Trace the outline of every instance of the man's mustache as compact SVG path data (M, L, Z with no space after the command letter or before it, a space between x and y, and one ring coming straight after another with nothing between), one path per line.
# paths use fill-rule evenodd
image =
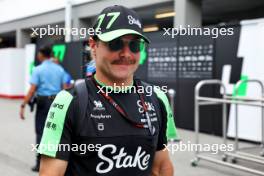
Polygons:
M114 60L112 63L112 64L121 65L131 65L136 63L136 60L132 59L134 60L130 59L116 59L118 60Z

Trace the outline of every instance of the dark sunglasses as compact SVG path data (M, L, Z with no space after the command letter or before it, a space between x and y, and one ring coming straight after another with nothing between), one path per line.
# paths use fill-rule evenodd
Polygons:
M115 39L109 42L106 42L108 46L108 48L112 51L118 51L123 49L126 43L127 43L129 48L131 52L136 53L137 53L144 50L146 46L146 44L144 40L142 39L125 40L124 40L120 38L116 38L118 39Z

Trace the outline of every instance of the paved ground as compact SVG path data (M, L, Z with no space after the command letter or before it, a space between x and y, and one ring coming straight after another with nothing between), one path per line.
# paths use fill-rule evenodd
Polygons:
M37 174L31 172L30 169L34 164L35 159L34 154L31 150L32 149L31 144L33 144L35 140L35 135L33 126L34 122L33 114L26 112L26 120L24 121L20 120L18 114L19 106L22 101L16 100L10 100L0 99L0 168L0 176L36 176ZM200 161L198 167L190 167L190 160L194 158L193 152L183 151L185 152L179 151L171 155L174 164L175 176L244 176L252 176L251 174L222 166L204 161ZM194 142L194 133L190 131L184 130L179 130L180 136L183 142L187 144L189 141ZM221 138L202 134L201 137L203 143L213 144L214 143L221 143ZM264 168L263 166L257 165L256 168ZM249 165L250 163L245 163L239 162L245 165ZM251 144L243 144L245 147Z

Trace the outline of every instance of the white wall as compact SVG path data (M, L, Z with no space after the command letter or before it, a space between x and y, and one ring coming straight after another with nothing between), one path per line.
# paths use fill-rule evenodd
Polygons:
M24 91L25 96L28 91L30 87L30 82L29 84L31 75L30 72L30 66L33 62L34 63L35 58L36 46L35 44L29 44L25 46L25 66L24 64L25 68L24 85L25 86Z
M255 20L242 21L241 24L242 25L239 44L238 53L238 57L243 57L242 73L240 74L248 77L248 79L256 79L261 80L264 85L264 43L263 45L264 37L264 19L259 19ZM239 106L238 111L238 117L239 121L238 126L238 134L239 138L248 140L257 141L261 141L261 109L257 107L243 106ZM233 104L230 109L229 125L228 130L228 136L234 137L235 133L235 107ZM256 97L260 98L260 88L255 84L248 84L246 93L246 97Z
M5 49L0 49L0 95L5 96L11 97L18 96L22 96L24 95L25 83L24 85L25 75L25 50L23 49L9 48Z

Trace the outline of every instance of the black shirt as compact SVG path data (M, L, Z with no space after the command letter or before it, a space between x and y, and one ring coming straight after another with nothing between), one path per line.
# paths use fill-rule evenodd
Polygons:
M123 175L132 176L146 176L150 175L154 156L156 151L164 149L164 144L167 144L166 134L167 112L163 101L154 93L150 96L144 95L144 100L147 107L152 126L154 127L154 134L150 133L145 115L139 95L131 89L131 92L115 93L108 94L128 115L129 120L123 117L107 99L99 93L100 89L97 88L93 81L90 78L87 82L87 87L89 96L84 98L88 98L88 106L85 118L81 119L81 123L77 123L80 118L77 114L78 108L78 100L75 95L73 90L67 92L63 91L57 96L52 105L47 119L45 129L39 149L39 153L52 157L68 161L68 167L65 175L90 176L98 175L115 176ZM48 143L58 146L55 150L51 151L45 147ZM130 121L134 122L144 124L144 128L139 128ZM141 84L142 87L151 86L146 84Z

